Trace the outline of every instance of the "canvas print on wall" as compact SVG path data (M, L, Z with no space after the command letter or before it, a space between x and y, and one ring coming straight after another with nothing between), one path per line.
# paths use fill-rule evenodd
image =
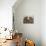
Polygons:
M34 17L29 16L29 18L28 16L24 17L23 22L25 24L29 23L28 24L30 23L31 24L35 23L34 22Z

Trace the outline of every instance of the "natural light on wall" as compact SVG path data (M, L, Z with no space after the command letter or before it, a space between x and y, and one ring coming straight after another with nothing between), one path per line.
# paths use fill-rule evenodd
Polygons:
M12 29L12 7L16 0L0 0L0 27L8 27L6 28Z

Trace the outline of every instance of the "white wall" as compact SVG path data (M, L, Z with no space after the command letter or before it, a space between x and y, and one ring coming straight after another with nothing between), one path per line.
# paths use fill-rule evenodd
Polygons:
M41 16L42 14L41 19L41 34L42 42L42 46L46 46L46 0L42 0L41 3Z
M15 0L0 0L0 27L6 27L10 29L12 28L12 8L13 4L17 1Z
M28 37L26 38L31 39L35 41L36 45L37 46L42 46L40 45L41 43L41 0L23 0L23 2L19 5L17 5L19 6L15 9L16 8L12 9L16 11L14 11L15 23L15 27L18 31L23 33L25 38ZM26 16L33 16L34 18L34 24L23 24L23 18ZM16 6L15 4L14 6Z

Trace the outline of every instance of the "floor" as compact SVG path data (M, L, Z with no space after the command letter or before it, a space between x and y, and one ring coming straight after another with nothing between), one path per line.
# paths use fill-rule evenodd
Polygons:
M6 42L5 42L1 45L0 46L16 46L15 41L15 39L11 40L6 40Z

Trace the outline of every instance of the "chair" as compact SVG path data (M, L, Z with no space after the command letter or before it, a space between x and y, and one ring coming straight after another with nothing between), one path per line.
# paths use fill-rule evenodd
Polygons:
M25 42L25 46L35 46L35 43L31 40L26 40Z

